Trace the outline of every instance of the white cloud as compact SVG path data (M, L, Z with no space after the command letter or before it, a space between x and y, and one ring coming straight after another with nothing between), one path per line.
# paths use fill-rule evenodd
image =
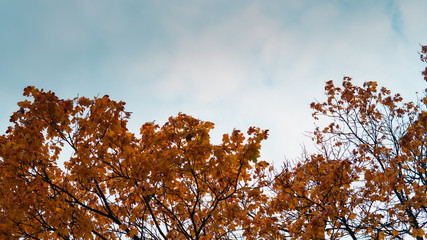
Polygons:
M165 94L169 98L188 96L194 97L197 101L209 102L226 97L231 97L243 89L248 88L244 85L251 84L257 81L254 77L259 77L260 66L264 63L256 57L266 58L269 53L265 48L265 44L274 33L274 23L259 13L256 8L250 6L223 20L220 24L214 25L202 31L192 32L192 29L183 29L180 33L174 50L161 61L165 73L158 84L159 94Z
M265 159L278 161L279 166L284 154L291 159L300 154L300 144L309 140L302 135L313 127L308 104L316 98L322 100L324 82L330 79L338 81L345 75L356 77L358 81L377 80L382 84L398 90L420 89L416 79L408 83L405 78L414 79L422 68L413 64L418 46L411 45L414 40L422 42L425 38L420 28L424 18L421 2L403 1L393 7L395 13L400 13L402 24L392 23L397 20L387 9L387 4L382 2L363 1L355 3L351 1L292 1L221 3L207 1L188 4L181 3L164 5L155 2L124 4L79 1L75 3L49 5L49 10L38 23L42 35L34 37L38 40L30 53L34 59L41 59L39 65L46 69L34 77L56 79L56 75L68 83L49 82L53 86L72 93L103 94L111 92L127 101L129 110L134 112L132 122L150 121L155 119L160 123L180 111L215 123L217 136L234 128L244 129L251 125L271 129L271 137L264 146ZM394 26L400 26L401 32L396 32ZM24 71L29 72L30 66L24 66ZM51 65L62 67L53 70Z
M154 71L157 80L153 83L156 96L161 96L165 102L170 103L170 115L180 110L214 122L221 133L229 131L234 127L243 128L253 125L271 129L271 138L265 146L264 157L280 163L284 155L290 158L298 157L301 151L300 144L311 144L303 134L313 128L309 105L316 98L322 101L323 83L331 78L339 82L344 75L353 75L360 81L390 79L396 81L390 68L399 69L399 62L395 60L402 53L390 50L403 46L392 27L390 18L385 10L385 4L369 4L369 8L352 11L339 4L323 4L315 3L309 8L300 8L296 13L286 8L286 23L278 15L270 15L261 4L251 3L228 14L221 14L221 19L204 24L203 28L189 27L176 20L181 19L172 13L171 19L166 19L166 29L176 37L167 49L158 53L149 60L145 56L127 72L138 74ZM191 8L188 13L182 8L180 14L186 14L184 22L198 21L201 16L197 9Z
M427 40L427 33L425 30L425 24L427 21L426 8L427 10L427 2L418 0L397 0L397 5L400 11L399 11L402 23L402 32L407 40L411 43L415 43L426 44Z

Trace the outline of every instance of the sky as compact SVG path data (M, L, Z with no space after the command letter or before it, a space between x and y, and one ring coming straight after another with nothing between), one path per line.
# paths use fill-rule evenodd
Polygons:
M213 1L203 0L195 1L79 0L67 1L37 0L0 0L0 132L4 133L9 123L10 114L18 109L17 102L23 100L23 89L30 85L53 91L61 98L88 97L108 95L114 100L127 102L126 110L133 112L128 128L136 134L143 123L154 121L162 126L169 116L175 116L181 112L215 124L211 139L218 143L223 133L230 133L234 128L246 131L250 125L270 130L270 138L262 144L262 158L279 166L286 160L293 160L300 157L303 145L310 152L313 148L307 133L315 129L309 106L311 102L324 100L325 81L334 80L338 85L344 76L351 76L357 84L373 80L410 100L414 100L417 92L421 92L427 87L420 73L426 66L419 61L420 44L427 44L427 13L427 1L421 0L327 0Z

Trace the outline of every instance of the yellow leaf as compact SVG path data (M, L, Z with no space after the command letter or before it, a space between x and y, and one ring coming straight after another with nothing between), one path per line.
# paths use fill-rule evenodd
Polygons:
M130 230L128 234L130 237L133 237L138 234L138 233L137 229L134 228Z
M424 236L425 233L423 229L419 228L417 229L413 229L412 236L415 237L420 237Z

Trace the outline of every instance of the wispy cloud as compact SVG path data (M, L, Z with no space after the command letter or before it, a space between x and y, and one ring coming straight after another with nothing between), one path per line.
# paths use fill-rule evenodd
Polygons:
M4 85L7 89L2 91L20 94L24 85L33 84L56 91L63 96L108 94L128 102L128 108L134 113L131 123L134 130L144 121L156 120L160 123L180 111L215 122L217 139L221 133L254 125L271 129L271 137L264 146L263 157L280 163L284 155L293 158L300 154L300 144L308 142L303 133L313 127L308 106L311 101L322 98L324 82L330 79L340 80L344 75L354 76L357 81L376 80L394 90L413 92L422 88L422 83L417 82L420 65L416 67L418 44L427 38L421 27L427 18L423 12L423 2L414 0L390 2L353 1L272 1L266 2L248 1L207 1L168 3L156 1L137 2L133 1L99 1L39 2L21 11L17 5L9 9L10 13L0 10L1 22L12 22L11 26L0 26L0 30L18 29L0 40L3 46L7 46L6 55L0 56L0 77L15 81ZM14 102L3 96L1 100L14 106Z

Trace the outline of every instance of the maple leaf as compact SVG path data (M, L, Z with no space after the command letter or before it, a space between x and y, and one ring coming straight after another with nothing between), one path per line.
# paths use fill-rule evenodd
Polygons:
M181 113L171 118L161 127L152 123L145 123L141 129L141 138L137 137L127 129L126 124L131 113L124 111L124 102L113 101L107 96L91 99L83 97L67 100L58 98L53 92L40 90L34 87L27 87L23 94L33 99L18 103L20 108L11 118L12 125L6 134L0 137L0 239L7 239L189 239L222 239L237 235L252 235L255 239L262 225L255 221L256 212L268 200L262 188L267 187L266 173L270 171L268 162L262 161L257 163L261 142L267 138L267 131L252 127L246 136L236 129L217 146L209 141L209 131L213 129L213 123L202 121ZM74 151L69 159L63 159L64 168L60 168L60 152L67 145ZM255 216L248 214L249 207ZM245 201L244 196L249 196Z
M361 86L354 85L351 78L343 77L342 88L335 86L333 81L326 82L325 90L326 98L324 102L312 103L313 117L321 123L326 123L324 127L316 127L312 138L318 146L319 153L310 155L306 153L302 161L294 165L286 162L282 171L276 176L273 188L276 194L269 207L277 219L273 232L278 230L283 238L302 239L355 239L369 237L373 239L401 239L413 237L420 240L426 237L427 213L426 175L427 129L427 97L422 98L418 103L405 102L399 94L392 95L390 90L380 86L375 82L366 82ZM422 54L426 53L426 46L422 46ZM423 54L421 60L426 61Z

